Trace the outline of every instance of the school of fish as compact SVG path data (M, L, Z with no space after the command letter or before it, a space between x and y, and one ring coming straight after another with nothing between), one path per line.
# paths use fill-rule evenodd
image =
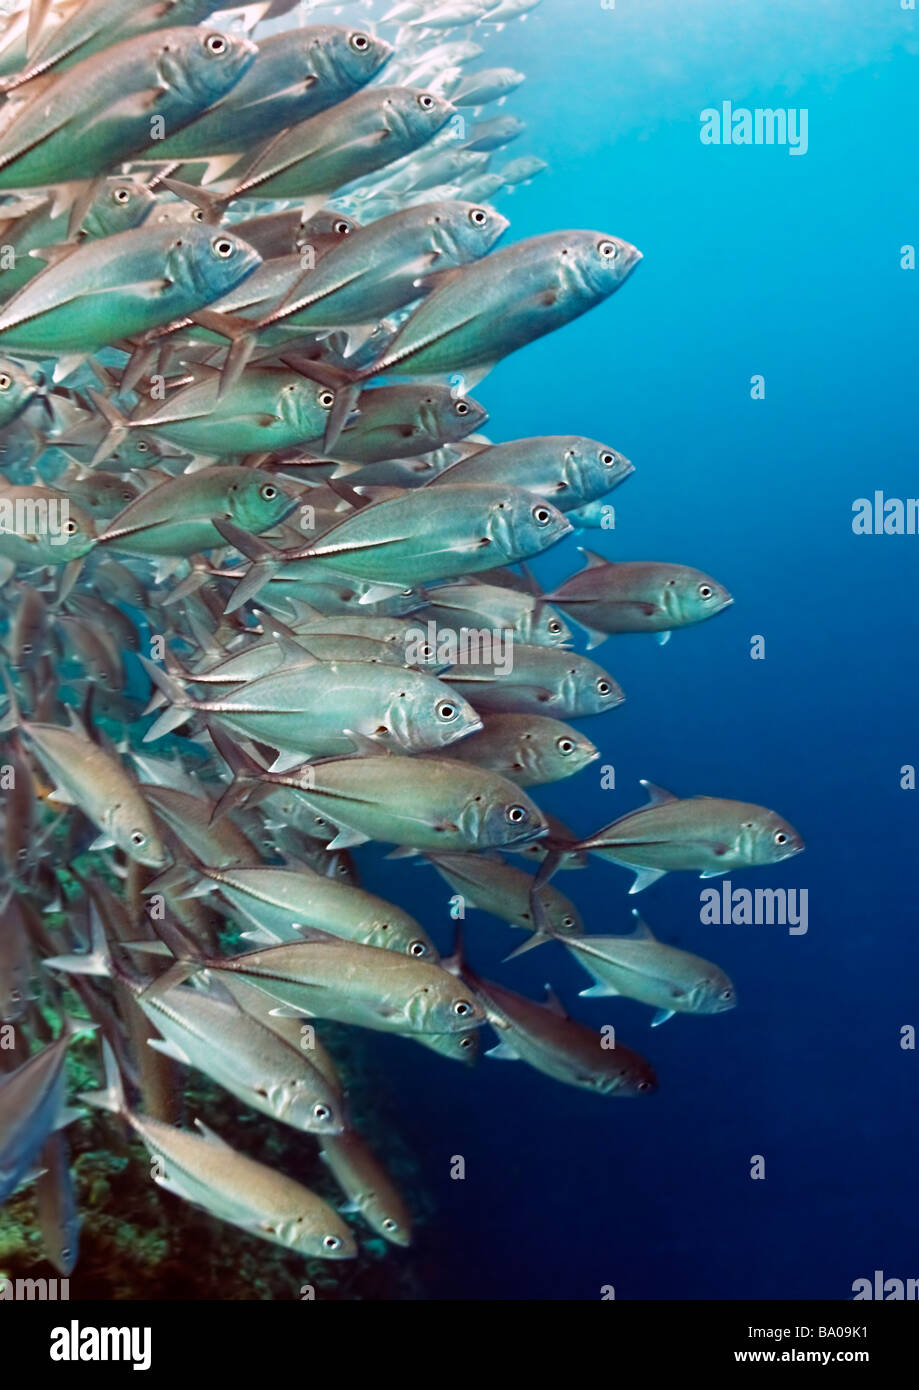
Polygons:
M598 858L631 870L635 894L671 871L713 876L779 862L804 848L798 832L773 810L708 794L679 797L646 783L647 803L583 836L540 811L537 788L581 772L601 755L577 721L611 713L626 697L610 672L571 646L578 630L592 650L613 634L654 634L658 641L725 611L732 597L719 581L681 563L614 561L585 549L583 568L544 593L526 563L588 527L599 536L632 463L610 444L576 434L492 441L476 390L495 363L589 311L624 288L642 254L608 230L552 230L516 242L508 233L507 194L547 167L536 155L506 156L526 126L504 106L524 74L487 63L491 35L525 20L541 0L404 0L376 13L326 1L261 0L220 14L209 0L31 0L0 15L0 577L2 584L2 901L0 905L0 1205L25 1185L34 1189L47 1258L67 1276L77 1264L80 1238L66 1127L90 1105L145 1146L165 1196L309 1258L348 1259L369 1234L407 1246L413 1211L352 1120L346 1088L322 1036L324 1021L388 1033L441 1054L433 1066L476 1062L491 1029L491 1056L525 1063L559 1082L609 1097L650 1095L658 1081L649 1060L568 1014L552 990L540 1001L478 974L444 935L452 900L526 932L517 952L553 941L591 977L585 996L626 996L654 1009L653 1021L734 1008L734 985L718 966L658 939L638 915L631 935L583 919L554 876ZM189 1070L318 1148L342 1199L336 1203L233 1147L181 1104ZM354 847L377 841L446 884L426 922L359 886ZM71 1043L89 1032L99 1089L76 1093L68 1065Z

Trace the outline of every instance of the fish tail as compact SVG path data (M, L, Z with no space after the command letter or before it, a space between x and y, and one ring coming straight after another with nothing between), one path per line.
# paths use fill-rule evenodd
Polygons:
M93 388L89 388L88 394L99 413L108 425L108 429L88 466L92 469L111 455L123 441L129 430L128 422L120 410L107 398Z
M105 1071L105 1087L99 1091L81 1093L79 1099L84 1103L96 1108L120 1115L126 1115L128 1111L121 1074L114 1051L108 1040L103 1038L102 1049Z
M229 521L215 518L214 525L228 543L253 562L245 575L236 586L226 606L226 613L234 612L255 595L277 572L283 563L283 556L267 543Z
M327 453L331 453L342 431L355 410L364 383L373 372L372 368L355 371L300 356L290 355L280 359L294 371L331 389L336 396L327 420L323 446Z
M147 731L143 741L152 741L181 726L191 717L197 706L180 684L174 674L170 674L142 655L138 657L151 680L167 697L170 702L170 706Z
M101 918L95 903L91 901L90 908L91 938L89 951L81 954L64 955L48 958L43 963L47 968L73 974L109 977L112 973L112 962Z
M545 943L551 939L550 934L537 930L530 935L524 942L509 953L503 959L503 963L508 962L521 955Z
M463 935L461 925L457 923L454 932L451 954L447 957L441 958L440 967L457 976L462 977L466 964L463 945Z
M168 177L161 180L162 186L174 194L183 201L190 202L201 209L207 222L214 225L220 222L229 199L227 195L209 193L199 186Z
M192 319L202 327L229 340L230 346L221 374L217 392L217 401L221 400L239 380L256 347L258 325L242 317L205 308L192 315Z
M8 706L6 714L0 720L0 733L7 733L19 727L22 721L21 713L15 690L12 683L6 663L2 663L2 678L8 699Z
M208 728L216 749L233 774L233 780L215 804L211 814L211 823L218 821L232 810L251 807L273 792L273 785L263 780L265 769L243 748L239 745L217 724L209 724Z
M144 999L154 999L183 982L206 965L205 958L197 943L173 923L163 920L150 922L156 934L175 958L171 965L145 988L140 997Z

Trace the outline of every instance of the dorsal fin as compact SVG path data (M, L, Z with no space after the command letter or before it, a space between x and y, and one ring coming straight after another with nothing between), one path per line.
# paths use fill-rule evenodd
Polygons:
M631 939L640 940L656 941L657 939L642 917L637 909L632 909L632 916L635 923L635 928L631 935Z
M544 1006L555 1015L564 1018L568 1017L566 1009L550 984L546 983L545 988L545 992Z
M674 794L645 779L640 779L640 785L645 789L648 794L649 799L647 805L652 806L661 805L677 801L678 799Z
M588 570L603 566L607 566L610 562L604 557L600 555L596 552L584 547L578 547L585 558L587 571Z

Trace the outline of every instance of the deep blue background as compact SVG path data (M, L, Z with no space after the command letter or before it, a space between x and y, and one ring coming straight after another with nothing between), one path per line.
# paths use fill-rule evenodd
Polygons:
M899 247L919 241L915 162L917 17L889 2L682 4L546 0L541 9L489 42L488 63L510 61L529 77L507 105L530 125L511 153L539 152L552 169L500 204L512 220L510 239L567 226L592 226L634 241L646 259L610 304L505 362L475 392L491 411L491 438L575 432L605 439L633 459L637 471L617 495L617 529L579 537L609 557L687 562L717 576L736 596L730 612L659 647L649 638L612 639L595 653L626 689L626 706L583 727L616 770L616 791L601 791L598 765L536 797L584 833L641 803L640 776L684 794L706 793L756 801L781 811L806 837L807 853L773 869L732 876L737 884L808 889L810 932L791 938L781 927L701 926L698 881L674 875L629 900L627 872L600 861L559 879L597 932L626 931L636 902L658 935L718 960L737 984L739 1009L715 1018L678 1018L651 1032L649 1010L623 1000L577 1001L589 979L554 944L503 967L500 959L520 936L476 912L465 929L474 966L535 997L548 977L583 1019L615 1023L623 1038L653 1059L662 1084L650 1100L604 1101L557 1085L521 1065L487 1061L471 1072L392 1039L373 1038L394 1121L417 1154L440 1208L414 1253L434 1297L598 1298L605 1283L621 1298L843 1297L877 1267L902 1278L918 1275L915 1192L917 1053L900 1050L900 1027L918 1023L915 853L919 794L898 789L900 765L919 762L915 620L918 537L854 537L851 502L880 488L893 497L917 496L915 390L918 274L899 269ZM729 98L736 106L809 108L809 151L701 145L698 113ZM433 872L361 855L367 886L396 895L447 944L449 892ZM581 567L573 538L535 567L547 584ZM452 1154L466 1157L466 1181L449 1180ZM750 1181L751 1155L765 1155L766 1181ZM766 661L750 660L751 635L766 637ZM765 375L766 400L750 400L752 374Z

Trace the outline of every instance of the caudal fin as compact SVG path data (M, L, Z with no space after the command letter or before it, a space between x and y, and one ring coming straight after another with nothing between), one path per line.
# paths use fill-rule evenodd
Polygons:
M174 675L168 673L144 656L140 654L139 659L152 682L170 700L170 706L145 733L143 742L152 741L172 731L188 721L197 707L196 702L189 697Z
M107 1039L103 1039L102 1049L105 1071L105 1087L97 1091L83 1093L78 1097L84 1104L119 1115L127 1115L127 1105L121 1075L114 1051Z

